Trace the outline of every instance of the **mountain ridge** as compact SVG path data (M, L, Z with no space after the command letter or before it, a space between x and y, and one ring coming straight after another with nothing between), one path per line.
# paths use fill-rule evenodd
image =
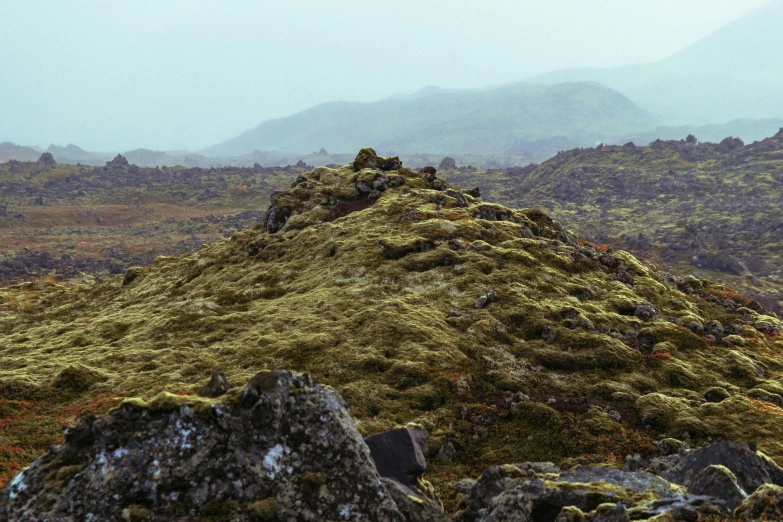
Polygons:
M247 154L253 150L308 151L322 147L334 151L355 150L368 141L379 143L379 150L402 152L446 153L458 150L464 153L503 153L518 139L548 137L552 134L563 134L563 127L572 129L565 134L589 143L636 130L644 130L654 121L620 94L590 82L551 86L517 83L492 88L472 90L437 90L427 89L412 96L391 98L370 103L334 102L319 105L288 117L267 121L229 141L199 151L208 156Z

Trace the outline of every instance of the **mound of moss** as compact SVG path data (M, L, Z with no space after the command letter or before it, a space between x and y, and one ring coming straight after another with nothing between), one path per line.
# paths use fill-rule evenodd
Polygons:
M783 338L781 321L736 295L722 296L723 288L695 279L679 280L626 252L593 248L540 210L514 209L485 201L436 177L433 171L362 169L320 167L300 176L289 190L275 194L264 223L180 258L158 258L154 264L96 286L66 286L41 282L0 289L0 393L15 401L85 401L100 396L151 398L161 392L195 394L215 368L225 373L230 382L243 382L264 369L291 368L339 389L363 435L415 421L430 430L430 456L437 456L429 474L436 487L479 472L485 465L526 461L621 464L627 454L656 454L655 439L670 437L698 442L719 436L738 441L753 441L772 458L783 458L780 408ZM720 402L705 402L705 393L718 387L726 391ZM68 382L67 396L57 391Z

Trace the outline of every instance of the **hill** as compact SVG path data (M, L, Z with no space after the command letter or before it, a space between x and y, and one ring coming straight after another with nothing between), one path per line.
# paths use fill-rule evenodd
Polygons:
M10 160L27 161L36 161L40 155L40 152L30 147L16 145L9 142L0 143L0 162L6 162Z
M328 151L341 152L356 150L368 142L378 143L378 149L400 153L434 153L493 154L504 153L517 142L562 136L581 145L590 145L622 135L650 128L655 121L619 93L593 83L571 83L548 86L525 83L476 90L443 90L428 88L409 96L400 96L372 103L335 102L320 105L288 117L269 121L232 139L201 151L206 156L236 156L249 153L256 149L290 152L307 152L325 147Z
M783 20L783 0L774 0L738 19L661 62L604 69L581 69L558 71L531 79L535 82L554 83L566 81L595 81L619 91L653 115L670 124L717 124L736 119L780 117L783 104L783 90L780 73L783 61L778 49L783 48L783 36L779 30Z
M487 198L507 205L542 207L567 226L579 232L585 239L622 248L661 264L680 276L691 273L726 284L761 301L774 310L783 311L783 265L780 254L783 249L783 205L783 134L783 130L773 137L748 145L737 139L728 138L719 143L700 143L695 139L675 141L656 141L642 148L632 144L573 150L562 153L538 166L504 170L449 172L446 179L469 185L478 184Z
M196 393L214 368L224 371L231 382L245 382L262 369L290 368L336 388L346 400L357 427L365 435L414 420L429 429L431 455L444 451L426 474L453 507L453 484L461 477L475 475L488 464L530 461L621 466L627 454L651 457L663 452L654 442L670 436L696 444L715 437L754 442L772 458L783 459L781 361L783 324L754 302L719 285L692 278L677 279L626 252L591 248L540 210L517 210L480 200L477 190L464 191L437 178L431 168L417 173L363 149L354 164L335 169L320 167L298 177L288 190L274 193L262 223L180 258L158 258L153 264L95 286L63 285L42 281L0 289L0 412L0 471L9 477L56 441L62 424L81 412L102 410L122 397Z

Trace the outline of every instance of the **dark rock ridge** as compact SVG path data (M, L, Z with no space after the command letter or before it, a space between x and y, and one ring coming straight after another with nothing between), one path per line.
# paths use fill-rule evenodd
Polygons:
M0 519L13 521L122 520L349 520L405 521L410 520L446 520L437 506L404 486L381 480L367 447L348 414L339 395L328 387L313 384L307 375L299 377L285 371L258 373L247 386L229 393L220 401L162 393L148 403L136 399L127 401L107 415L86 415L76 428L68 430L63 444L51 450L18 475L0 495Z

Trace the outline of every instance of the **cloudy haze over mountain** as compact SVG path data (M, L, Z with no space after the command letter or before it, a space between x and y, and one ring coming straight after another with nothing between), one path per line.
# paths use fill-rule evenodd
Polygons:
M268 119L285 116L329 100L372 101L396 94L413 92L430 83L445 88L469 88L517 81L553 70L577 67L609 67L664 59L762 4L765 0L714 0L634 2L563 0L540 2L489 0L481 2L419 1L340 2L339 7L312 1L293 2L207 1L68 2L33 0L3 3L0 14L5 23L0 36L0 65L5 81L0 83L0 140L39 146L74 143L91 150L127 150L138 146L159 149L197 149L220 142Z

